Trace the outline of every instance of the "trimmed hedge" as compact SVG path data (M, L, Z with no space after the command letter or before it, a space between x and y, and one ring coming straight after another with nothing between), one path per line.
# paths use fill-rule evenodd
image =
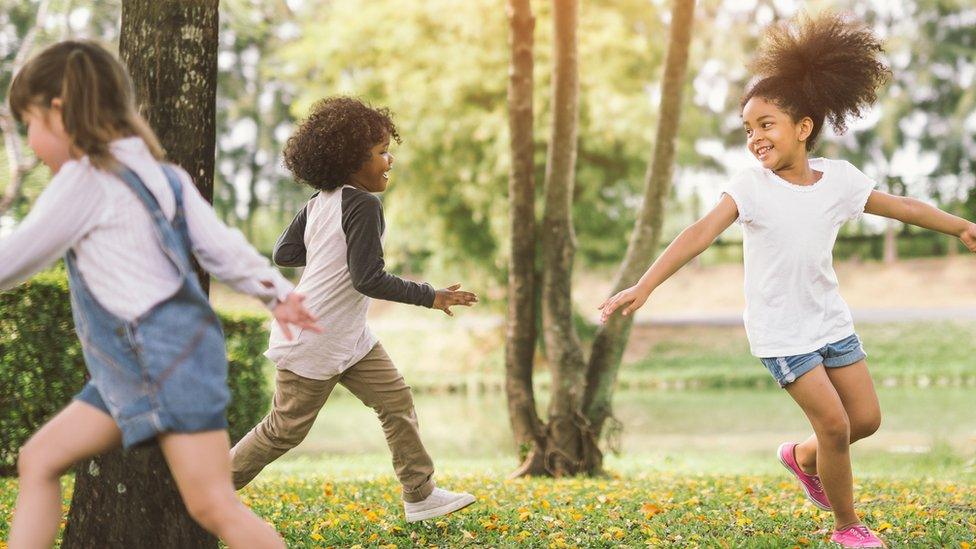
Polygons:
M29 436L69 402L85 383L85 368L81 348L74 330L66 277L63 271L50 271L36 276L30 281L11 291L0 293L0 476L16 474L16 460L19 449ZM263 417L269 406L270 395L264 370L265 360L262 354L267 344L266 319L253 315L220 313L224 329L229 363L228 383L231 393L231 402L227 411L230 438L235 442Z

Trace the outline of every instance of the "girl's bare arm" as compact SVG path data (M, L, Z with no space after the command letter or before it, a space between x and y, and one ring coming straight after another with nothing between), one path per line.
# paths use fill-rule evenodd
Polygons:
M865 212L893 219L960 238L970 251L976 252L976 224L913 198L893 195L875 190L869 195L865 208Z
M626 306L622 314L628 315L643 305L650 293L692 259L701 253L726 229L738 218L738 211L735 201L728 195L724 195L718 204L707 214L681 232L650 267L635 285L619 292L604 302L599 308L603 311L601 320L605 321L616 309Z

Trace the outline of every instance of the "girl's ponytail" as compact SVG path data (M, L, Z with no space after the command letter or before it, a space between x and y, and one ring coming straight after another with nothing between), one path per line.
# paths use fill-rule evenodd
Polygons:
M887 81L890 71L878 57L884 51L880 40L863 24L832 13L828 13L815 18L800 16L795 20L775 24L766 31L763 42L749 66L758 78L742 99L740 107L756 96L775 102L796 120L809 116L814 121L814 127L806 146L808 150L813 148L825 122L829 122L836 132L843 133L848 115L857 117L877 99L877 89Z
M157 161L163 159L164 153L155 135L136 109L132 84L126 70L113 55L93 41L66 41L52 45L30 60L18 73L11 84L9 100L13 114L19 121L27 109L33 106L48 109L55 98L61 101L61 114L66 133L70 137L72 155L87 155L94 166L104 169L111 169L117 164L108 147L112 140L135 135L143 139Z
M102 98L100 88L106 84L100 77L94 62L85 50L80 48L68 53L65 63L61 94L63 123L66 131L72 138L72 146L79 152L88 155L94 165L103 165L111 163L111 155L108 149L108 144L113 138L113 130L118 127L117 121L113 119L111 105L103 105L103 101L107 103L115 102L110 97Z

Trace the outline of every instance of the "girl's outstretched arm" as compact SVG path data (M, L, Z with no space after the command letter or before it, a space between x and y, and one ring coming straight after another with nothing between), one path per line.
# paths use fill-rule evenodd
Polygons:
M681 232L651 266L635 285L619 292L598 307L602 310L601 322L605 322L614 311L621 307L625 307L622 314L627 315L635 311L643 305L652 291L676 272L689 261L701 253L726 229L739 217L736 202L726 193L717 205L707 214Z
M865 206L865 212L890 218L906 223L958 237L970 251L976 252L976 224L960 217L950 214L935 207L913 198L893 195L876 190L871 192Z

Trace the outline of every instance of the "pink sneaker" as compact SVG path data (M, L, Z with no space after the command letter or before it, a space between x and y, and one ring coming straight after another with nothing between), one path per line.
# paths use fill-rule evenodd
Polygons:
M834 531L830 539L831 542L836 543L845 548L882 548L886 546L880 538L879 538L865 526L861 524L854 524L842 530Z
M822 486L819 476L806 474L800 467L796 461L795 452L796 443L784 443L779 446L777 453L780 461L784 467L794 474L798 479L809 501L822 510L831 510L831 506Z

